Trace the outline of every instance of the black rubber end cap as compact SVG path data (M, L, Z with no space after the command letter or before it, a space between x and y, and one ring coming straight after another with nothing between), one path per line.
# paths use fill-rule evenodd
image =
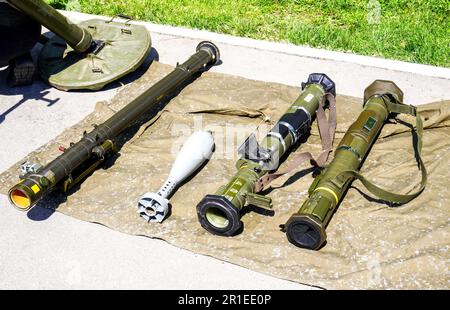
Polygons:
M240 219L240 214L238 209L228 200L224 197L219 195L206 195L199 203L196 208L199 221L202 227L212 234L223 236L233 236L242 227L242 223ZM228 222L225 227L219 227L210 222L207 216L207 211L213 211L210 209L214 209L218 210L221 214L227 218Z
M291 217L285 226L286 235L290 243L291 243L298 247L313 250L317 250L323 245L326 240L325 232L322 227L313 221L306 217Z
M311 74L310 74L306 83L302 83L302 89L304 89L306 85L313 84L320 84L324 89L326 93L329 93L336 97L336 89L335 84L326 74L322 73L313 73Z
M196 49L197 52L201 50L202 49L206 49L210 51L214 58L210 64L211 66L216 65L220 63L220 52L218 47L213 43L209 41L203 41L199 43Z

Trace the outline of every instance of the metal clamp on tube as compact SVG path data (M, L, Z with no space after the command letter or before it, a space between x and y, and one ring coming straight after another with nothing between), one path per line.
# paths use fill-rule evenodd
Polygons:
M309 131L312 121L321 102L330 94L335 96L335 86L332 80L324 74L311 74L307 82L303 84L303 92L289 108L259 145L254 135L250 136L239 149L240 158L236 164L237 172L228 184L219 188L215 194L205 196L197 206L198 218L202 227L213 234L225 236L235 235L242 227L241 216L241 210L247 205L254 205L264 208L272 208L271 198L256 194L256 185L259 179L270 171L278 168L280 158L289 151L294 144Z

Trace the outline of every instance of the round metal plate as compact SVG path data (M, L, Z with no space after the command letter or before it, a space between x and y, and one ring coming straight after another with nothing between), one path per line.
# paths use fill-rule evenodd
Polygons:
M106 45L97 53L77 53L56 35L45 44L41 51L38 61L38 69L41 77L54 87L61 90L84 89L97 90L102 88L107 84L137 69L143 62L149 53L151 46L150 34L144 26L117 22L110 22L97 19L81 22L79 26L86 28L91 33L94 40L102 40Z

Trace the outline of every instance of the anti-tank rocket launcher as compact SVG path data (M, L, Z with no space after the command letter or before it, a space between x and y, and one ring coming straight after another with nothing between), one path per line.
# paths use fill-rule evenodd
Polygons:
M309 190L309 197L303 204L298 212L292 215L285 225L285 230L289 241L296 246L303 248L317 250L325 243L326 239L325 229L338 205L342 200L347 189L355 179L359 179L370 192L379 198L396 205L407 203L421 193L425 187L427 176L426 169L420 156L422 144L422 121L415 107L403 104L403 92L391 81L376 80L364 92L364 108L360 115L347 131L336 150L332 161L315 179ZM416 116L416 128L417 140L415 147L418 162L422 175L420 187L414 192L407 194L397 194L389 192L371 183L360 174L359 170L388 118L400 113Z
M194 77L209 67L218 63L220 57L218 48L213 43L204 41L197 46L197 52L182 64L177 66L174 70L100 125L96 126L91 132L85 133L82 139L65 150L64 153L43 167L37 165L23 168L25 175L21 176L21 181L10 189L8 197L11 203L20 210L25 211L32 207L51 190L62 184L64 192L80 181L95 169L107 156L115 151L114 138L135 122L142 116L154 108L164 100L174 95Z
M315 73L310 75L307 82L302 85L303 91L259 145L256 139L255 135L251 135L239 149L240 158L236 164L237 172L228 184L219 188L215 194L205 196L197 206L198 218L203 228L216 235L231 236L237 233L242 226L241 217L241 210L248 205L254 205L264 208L271 208L271 198L257 194L275 174L269 176L269 172L278 168L280 159L299 141L307 135L317 111L323 112L323 107L330 103L334 109L335 84L327 75ZM331 141L328 149L325 153L325 162L331 147Z

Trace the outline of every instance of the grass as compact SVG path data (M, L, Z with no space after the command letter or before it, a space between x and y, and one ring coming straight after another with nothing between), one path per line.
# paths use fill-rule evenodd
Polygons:
M55 7L88 13L112 16L121 13L133 16L135 19L150 21L155 23L209 30L216 32L240 36L274 41L289 42L294 44L400 60L418 63L450 67L450 1L443 0L321 0L162 0L46 0ZM381 14L377 19L377 2L380 6Z

